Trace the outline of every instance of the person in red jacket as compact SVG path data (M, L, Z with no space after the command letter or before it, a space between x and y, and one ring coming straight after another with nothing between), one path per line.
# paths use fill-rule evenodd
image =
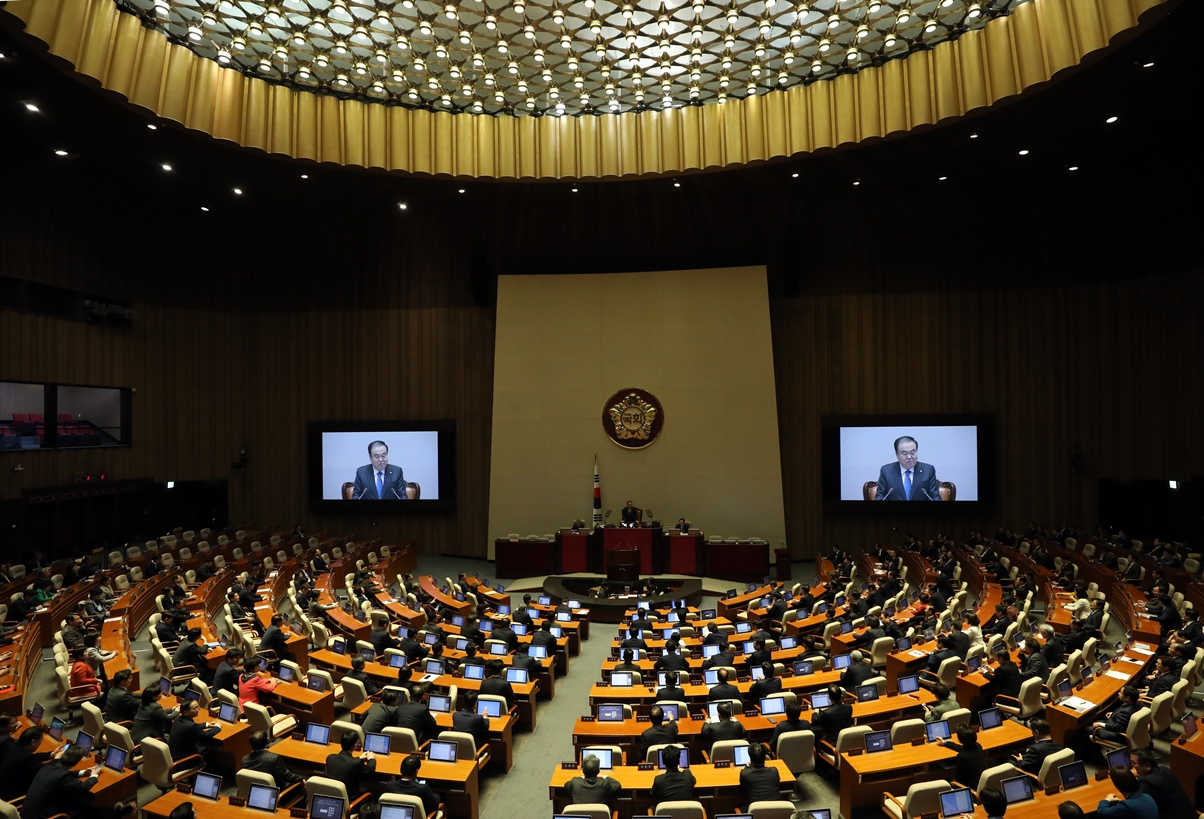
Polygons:
M264 692L269 692L275 689L279 681L260 673L258 669L259 661L253 658L247 658L243 665L243 672L239 679L239 703L241 708L248 702L259 704L259 693Z
M91 665L85 658L86 648L80 647L73 650L71 654L72 664L69 675L69 679L72 692L72 696L81 695L95 698L100 696L101 690L101 685Z

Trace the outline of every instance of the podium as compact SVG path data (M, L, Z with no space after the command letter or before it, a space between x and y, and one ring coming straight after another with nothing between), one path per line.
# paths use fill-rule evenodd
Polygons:
M607 549L605 553L607 580L611 582L635 582L639 580L640 574L641 553L638 549L617 547Z
M608 573L612 551L622 549L634 550L639 556L638 569L642 575L661 574L665 569L663 530L659 527L652 528L607 528L603 530L603 551Z

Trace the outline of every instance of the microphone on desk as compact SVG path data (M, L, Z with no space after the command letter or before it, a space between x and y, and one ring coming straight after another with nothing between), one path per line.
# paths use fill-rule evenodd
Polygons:
M366 494L368 487L365 486L361 492L360 493L358 497L355 497L352 499L357 500L362 499L365 494Z
M390 488L392 492L398 500L404 500L397 492L396 485Z
M924 487L922 487L922 491L925 495L928 500L933 501L935 501L934 500Z
M884 495L876 500L880 501L884 501L893 493L894 489L892 486L885 495Z

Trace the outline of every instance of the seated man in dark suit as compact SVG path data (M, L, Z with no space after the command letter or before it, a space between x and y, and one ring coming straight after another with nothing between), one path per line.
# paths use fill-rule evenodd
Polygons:
M508 650L512 652L516 650L518 646L518 638L516 633L510 627L510 620L502 616L495 626L488 639L498 640L506 643Z
M489 739L489 724L486 718L476 712L476 708L478 697L476 691L466 690L457 697L457 709L453 716L453 730L472 735L479 751L483 745L487 744Z
M765 639L757 637L754 641L754 651L745 658L749 668L767 662L772 662L772 652L767 649Z
M266 731L260 730L254 732L249 736L250 753L243 757L241 768L269 774L273 777L276 787L283 789L299 782L303 782L305 778L288 769L281 756L267 750L268 744L268 735Z
M1119 702L1104 720L1096 721L1093 725L1092 735L1095 739L1115 743L1126 743L1125 738L1121 735L1127 732L1130 719L1139 707L1139 693L1136 688L1126 685L1121 692Z
M727 668L720 668L716 674L718 683L710 688L708 694L708 700L732 699L741 700L741 695L737 686L728 682L729 674Z
M642 637L642 632L637 629L630 629L628 638L623 641L620 647L624 649L641 649L646 652L648 648L646 641Z
M1168 768L1160 765L1152 749L1144 749L1133 755L1132 760L1141 790L1153 798L1158 807L1160 819L1197 819L1198 815L1188 795L1174 773Z
M513 706L515 696L512 685L504 678L504 663L498 659L486 663L485 670L486 677L481 683L479 693L504 697L508 708Z
M551 631L552 623L551 619L546 619L541 622L539 630L535 631L531 636L531 645L550 647L555 646L557 641Z
M631 672L640 673L640 666L634 662L636 654L634 649L623 649L621 655L621 661L615 665L613 671L624 672Z
M572 778L564 785L572 804L610 804L622 788L616 779L608 777L600 777L600 760L593 754L588 754L583 761L581 768L583 776Z
M654 779L651 794L653 804L668 801L693 800L696 780L691 770L679 770L681 747L677 745L671 745L662 750L662 755L665 765L665 771Z
M642 733L638 744L640 756L637 762L643 762L648 748L653 745L676 742L678 735L678 728L675 722L670 718L666 724L665 719L665 712L658 706L654 705L650 712L650 722L651 726ZM629 760L630 764L635 764Z
M866 620L867 629L853 638L853 644L857 646L863 646L872 649L874 641L887 635L881 625L881 621L876 617L867 617Z
M771 694L781 692L783 688L782 680L776 677L773 663L767 660L760 665L764 675L764 679L753 682L749 690L750 699L756 704L759 700Z
M383 793L415 796L422 800L424 812L429 815L438 810L441 800L437 793L427 784L418 780L417 775L423 763L420 754L409 754L402 762L400 768L400 778L392 780L386 783L383 788Z
M366 791L361 784L364 776L373 774L376 768L375 757L372 752L364 752L357 758L353 754L363 748L357 733L346 731L340 738L341 752L326 756L326 776L344 783L349 799L353 800Z
M396 726L402 728L408 728L414 731L419 745L429 740L437 738L439 729L435 719L428 709L428 702L432 687L430 682L415 684L411 690L411 698L409 702L398 704L396 714Z
M1037 775L1046 757L1061 750L1064 747L1051 738L1049 725L1046 720L1038 718L1030 721L1029 725L1034 737L1034 743L1027 748L1023 754L1013 754L1012 759L1015 765L1025 772Z
M817 743L824 740L834 744L840 732L853 725L853 712L852 705L843 701L844 693L838 685L832 685L827 689L832 705L816 712L812 718L812 727Z
M812 726L809 721L801 717L802 710L797 700L793 702L788 702L785 707L785 718L779 721L775 727L770 743L770 748L776 753L778 746L778 742L782 735L797 731L812 731Z
M122 802L112 807L97 805L91 790L98 781L99 765L80 772L73 770L87 755L87 751L77 745L72 745L61 756L40 767L28 783L28 791L20 811L22 819L45 819L60 814L65 814L71 819L115 819L136 812L136 802Z
M745 801L745 812L751 803L761 801L775 801L779 799L780 775L778 769L771 767L765 767L766 749L762 743L751 743L748 750L749 764L740 771L740 783Z
M746 735L746 730L742 723L732 718L731 703L721 702L715 707L719 718L713 721L708 717L701 731L702 746L709 752L716 741L726 740L744 739Z
M656 702L668 701L673 702L687 702L686 695L683 688L678 685L679 679L679 672L671 671L666 673L666 683L665 687L659 689L656 693Z
M729 648L725 644L719 652L703 661L701 669L706 670L717 667L734 667L735 663L735 659Z
M362 726L365 733L382 733L385 727L395 727L397 723L397 712L398 692L391 687L382 691L379 702L374 702L364 716Z
M200 755L207 766L213 761L213 752L209 749L201 746L222 730L220 724L200 724L196 722L199 712L197 700L183 699L179 705L179 715L173 722L169 737L169 746L173 760L178 761L193 755Z
M129 669L122 669L114 675L111 687L106 697L105 704L105 717L106 721L115 723L132 722L136 715L141 703L141 699L130 691L133 682L132 673Z
M654 667L656 671L680 671L689 669L689 662L686 656L681 655L680 644L675 640L667 641L662 655L656 662Z
M841 686L850 693L854 693L857 687L863 684L866 680L879 675L873 668L869 657L859 650L851 652L851 663L841 675Z

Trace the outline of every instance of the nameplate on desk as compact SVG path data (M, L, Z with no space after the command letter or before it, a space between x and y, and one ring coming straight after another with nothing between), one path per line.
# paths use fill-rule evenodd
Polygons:
M609 682L607 681L601 681L597 683L598 688L599 687L603 687L604 688L609 686Z
M176 784L176 791L185 794L192 794L192 788L187 784L182 782Z
M722 769L731 767L731 761L718 761L713 764L714 769Z
M637 770L642 771L649 771L654 770L655 766L651 763L645 762L641 762L637 764Z
M123 618L119 616L120 617L111 617L104 620L105 623L112 623L116 622L119 623L123 621Z
M583 722L594 722L596 721L596 717L592 716L585 716L581 718Z
M740 683L750 682L751 678L746 676L737 677L737 682Z
M923 813L920 815L920 819L939 819L939 814L936 812L931 812L929 813Z
M856 756L863 755L866 751L863 749L851 749L847 752L849 756Z
M237 796L231 796L227 798L231 807L246 807L246 800Z
M1110 773L1108 769L1104 769L1095 772L1094 777L1095 781L1102 781L1110 778Z
M636 720L638 721L636 722L650 722L650 716L637 716Z
M911 740L911 745L916 746L924 745L926 741L926 738L921 736L922 737L916 737Z
M294 807L290 809L290 819L307 819L308 815L307 810L303 807Z
M760 715L760 712L754 709L744 711L744 717L756 717Z
M694 714L690 716L692 721L702 721L706 719L705 714Z
M1058 793L1061 789L1060 784L1049 784L1045 790L1045 796L1052 796Z
M888 692L887 697L895 697L899 695L899 691L892 691Z
M572 761L570 762L561 762L561 770L577 770L579 766L577 762Z

